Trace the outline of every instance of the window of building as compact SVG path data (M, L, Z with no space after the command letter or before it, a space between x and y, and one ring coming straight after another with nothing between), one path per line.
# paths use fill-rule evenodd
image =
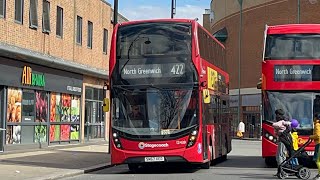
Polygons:
M103 53L107 54L107 50L108 40L108 30L106 29L104 29L103 34Z
M56 35L62 38L63 36L63 8L62 8L58 6L57 7L57 14L56 29Z
M0 17L5 18L6 10L6 0L0 0Z
M38 0L30 0L30 4L29 15L30 28L32 28L37 29L38 25L38 17L37 10L38 4Z
M89 21L88 22L88 37L87 44L88 48L91 48L92 50L93 35L93 23Z
M82 17L78 16L77 17L77 27L76 36L76 40L77 44L81 45L82 43Z
M15 22L22 24L23 24L23 4L24 6L23 0L15 0Z
M50 31L50 2L46 1L48 0L43 0L43 6L42 21L42 29L44 33L49 33Z

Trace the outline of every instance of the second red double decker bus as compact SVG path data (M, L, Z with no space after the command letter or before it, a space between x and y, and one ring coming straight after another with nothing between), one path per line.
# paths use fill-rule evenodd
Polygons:
M205 168L209 168L212 161L219 158L225 159L231 150L230 125L228 105L228 89L229 77L225 71L225 48L216 39L194 20L178 19L162 19L158 20L134 21L115 25L111 43L110 66L111 112L110 144L111 148L111 164L128 164L129 169L135 171L147 164L174 162L194 163L200 164Z
M297 128L299 136L299 145L304 144L313 132L313 118L315 113L320 113L320 24L286 24L288 25L267 26L265 33L265 48L264 59L262 63L262 81L261 85L262 91L263 122L262 129L263 133L262 144L262 155L268 165L274 165L277 146L277 141L272 124L275 120L275 110L280 109L284 109L287 119L297 119L301 125ZM307 153L313 157L314 145L312 142L306 149Z

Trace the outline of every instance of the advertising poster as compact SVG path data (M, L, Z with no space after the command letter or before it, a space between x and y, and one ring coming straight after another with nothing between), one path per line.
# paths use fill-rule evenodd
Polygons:
M70 139L73 140L78 140L79 138L79 125L71 125L70 134Z
M61 101L60 97L61 97L59 93L51 93L50 110L51 114L50 112L50 122L60 122L61 112L62 114L61 107Z
M61 99L61 103L62 107L61 108L62 111L61 116L61 121L64 122L70 122L70 118L71 104L71 95L67 94L62 94Z
M50 142L55 141L60 141L60 125L50 125Z
M71 122L80 122L80 97L78 96L74 96L72 97L71 106Z
M7 126L6 133L6 144L20 144L21 142L21 126Z
M68 140L70 139L69 135L70 137L70 125L61 125L61 130L60 128L61 133L60 138L61 136L61 141Z
M8 91L8 99L7 116L7 121L10 122L17 123L21 122L21 108L22 94L22 90L20 89L13 89L9 88Z
M46 126L40 125L36 126L35 127L35 142L46 142L47 140L47 133Z
M47 96L46 92L41 91L37 91L36 94L36 122L46 122L48 113L47 112L47 104L48 104L47 100Z

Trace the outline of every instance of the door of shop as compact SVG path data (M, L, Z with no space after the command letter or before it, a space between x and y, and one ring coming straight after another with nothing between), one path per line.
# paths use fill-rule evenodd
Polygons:
M5 117L6 117L4 113L5 112L4 103L5 103L4 100L4 87L2 86L0 86L0 152L3 152L4 148L3 150L5 139L4 140L5 134L5 123L4 125L5 121Z
M98 138L104 138L104 131L105 127L104 126L104 119L102 111L102 102L96 101L90 101L86 100L85 105L85 126L84 133L86 140Z
M259 126L261 126L260 121L260 114L258 113L254 113L255 112L251 113L246 113L244 114L246 119L247 125L248 137L251 138L260 138L260 131L261 127Z

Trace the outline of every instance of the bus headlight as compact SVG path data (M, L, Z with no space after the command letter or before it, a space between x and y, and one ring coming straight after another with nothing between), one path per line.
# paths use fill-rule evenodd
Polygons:
M187 144L187 148L188 148L194 145L198 134L198 131L197 130L193 130L189 136L188 143Z
M277 143L277 138L270 133L265 131L264 130L264 134L263 132L265 138L273 143Z
M117 132L114 132L112 135L113 141L116 147L120 149L122 149L122 146L120 141L119 136Z

